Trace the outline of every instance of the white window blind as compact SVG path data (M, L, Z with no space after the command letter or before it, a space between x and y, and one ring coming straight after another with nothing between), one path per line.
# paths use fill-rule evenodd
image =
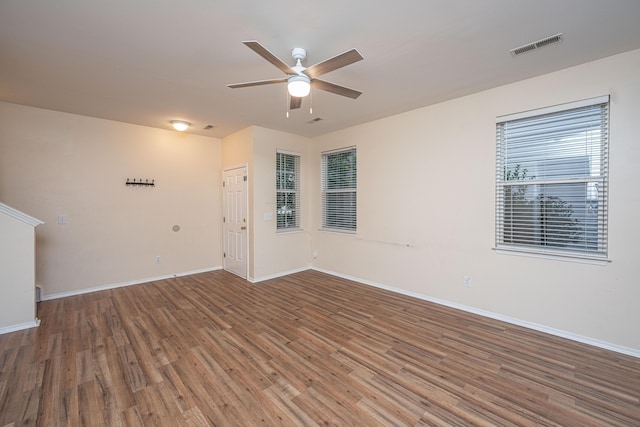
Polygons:
M500 249L591 258L603 258L607 257L608 157L608 145L609 101L607 96L575 103L497 119L496 204L496 247Z
M278 231L284 231L300 228L300 156L288 153L278 152L276 154L276 222Z
M321 178L322 194L322 228L327 230L355 232L357 225L357 184L356 151L355 147L338 151L326 152L322 154L322 174Z

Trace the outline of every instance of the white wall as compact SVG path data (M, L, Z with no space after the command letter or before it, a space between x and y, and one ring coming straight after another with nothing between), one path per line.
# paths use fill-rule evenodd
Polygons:
M217 139L10 104L0 102L0 200L43 220L45 224L38 228L36 240L36 282L42 285L44 296L133 282L219 267L222 262L221 233L221 142ZM125 187L126 178L156 179L156 188ZM58 215L66 215L68 224L57 224ZM171 231L174 224L181 227L179 232ZM161 262L156 265L156 256L161 256Z
M35 239L34 226L18 220L0 212L0 331L7 328L21 328L20 324L33 326L36 315L35 310Z
M638 135L640 130L640 51L635 51L417 110L315 138L310 146L311 159L319 158L321 151L356 145L358 160L358 234L352 235L313 231L312 244L319 254L315 267L501 316L640 351L640 310L636 309L640 296L640 286L637 281L640 232L637 219L640 208L640 196L636 188L640 180ZM495 194L495 117L503 115L598 96L611 93L609 241L611 264L598 265L498 254L494 252ZM311 231L320 228L319 162L311 161ZM472 288L463 288L463 276L472 277Z

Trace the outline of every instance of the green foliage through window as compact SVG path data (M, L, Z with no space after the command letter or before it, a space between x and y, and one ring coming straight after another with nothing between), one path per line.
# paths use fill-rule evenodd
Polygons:
M497 122L496 130L497 142L496 235L496 247L508 249L525 249L536 252L570 253L593 256L607 256L607 230L608 102L597 102L593 104L564 109L547 113Z

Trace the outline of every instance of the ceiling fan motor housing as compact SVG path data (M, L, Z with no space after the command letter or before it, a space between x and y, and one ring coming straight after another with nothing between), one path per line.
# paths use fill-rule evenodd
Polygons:
M301 61L305 59L306 57L306 50L303 48L296 48L292 49L291 54L292 58L297 61Z

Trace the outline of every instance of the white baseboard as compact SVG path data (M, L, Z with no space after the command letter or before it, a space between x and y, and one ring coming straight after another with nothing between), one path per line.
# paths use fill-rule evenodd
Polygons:
M138 280L105 285L96 287L77 290L57 293L44 295L41 296L43 302L44 301L51 300L94 292L112 289L139 284L155 281L202 273L223 269L222 266L217 266L196 270L161 276L146 278Z
M311 269L363 284L405 295L474 314L501 321L545 333L608 350L638 358L640 358L640 350L617 345L564 331L510 317L487 311L431 297L418 293L397 288L370 281L315 267L311 267Z
M363 284L416 298L493 319L571 340L635 357L640 359L640 350L621 346L560 330L468 306L444 300L378 283L316 267L307 267L256 278L247 278L248 281L255 284L264 281L304 271L310 269ZM142 279L134 281L113 284L92 288L46 295L41 296L43 301L50 300L121 287L195 274L223 269L222 266L208 268L169 275ZM0 328L0 334L38 326L39 320L29 323Z
M311 268L307 267L303 267L305 268L301 268L288 271L284 272L277 273L272 275L264 276L257 278L252 278L250 276L247 280L252 283L257 283L268 280L277 278L296 273L308 270Z
M3 334L14 332L39 326L40 322L40 320L36 318L34 321L23 323L0 328L0 335Z

